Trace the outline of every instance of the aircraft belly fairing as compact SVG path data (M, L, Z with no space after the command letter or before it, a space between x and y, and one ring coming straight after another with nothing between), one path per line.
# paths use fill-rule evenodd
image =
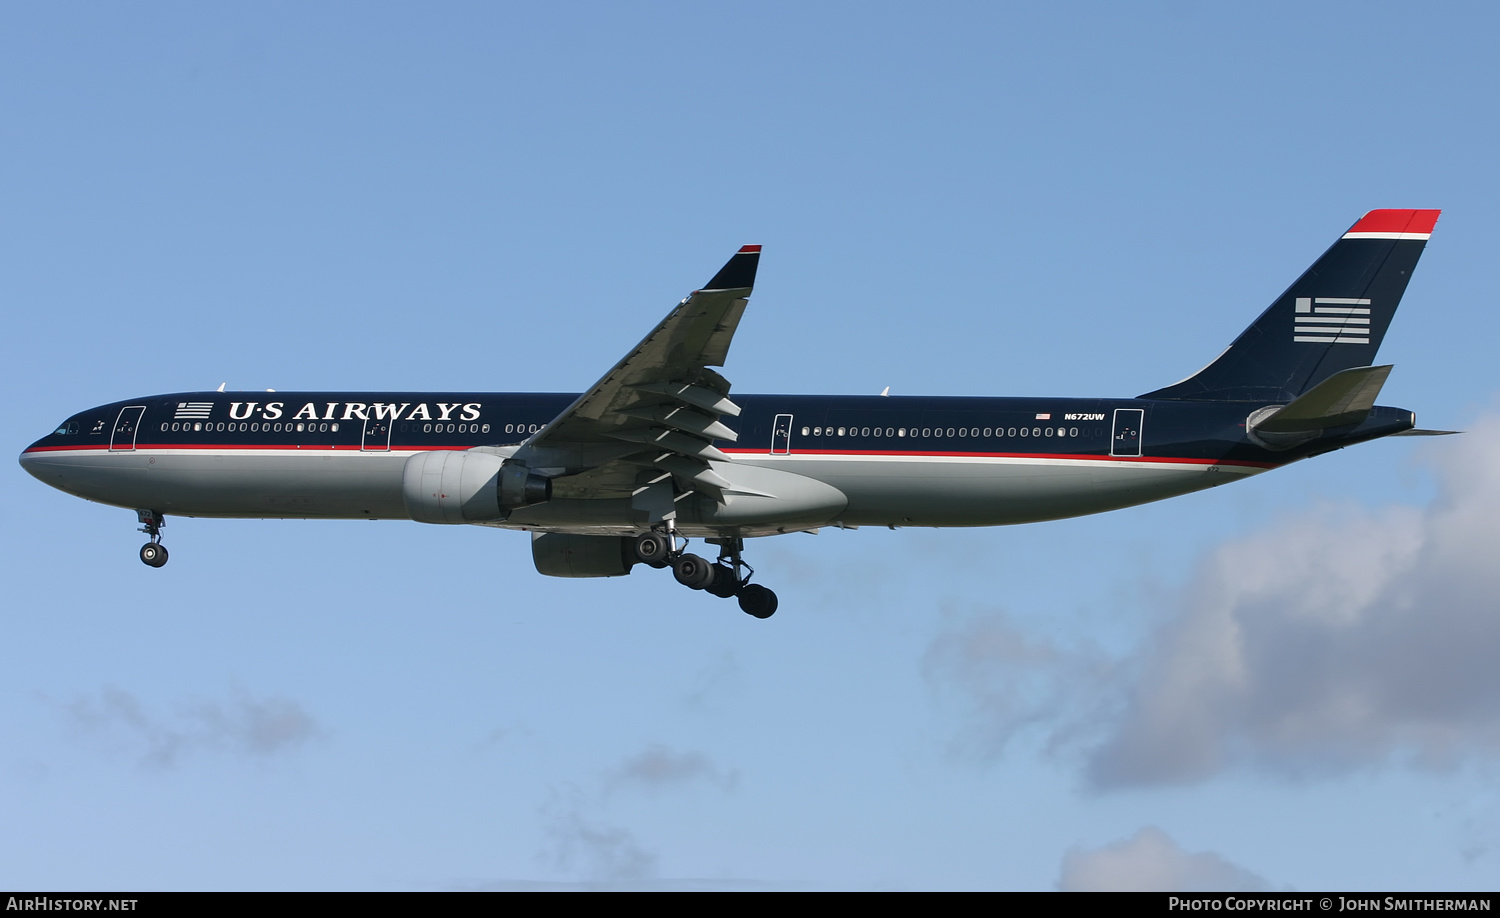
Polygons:
M1102 458L1065 460L1018 457L801 457L794 455L779 460L800 473L824 481L848 496L848 507L836 520L846 526L966 527L1008 525L1088 515L1201 490L1264 471L1264 467L1198 462L1150 462L1128 463Z

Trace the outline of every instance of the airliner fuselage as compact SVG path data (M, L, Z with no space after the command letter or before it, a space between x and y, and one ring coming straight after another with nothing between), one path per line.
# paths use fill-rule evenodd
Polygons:
M1376 406L1363 423L1336 439L1276 452L1246 439L1247 409L1234 403L1186 403L1143 400L751 395L735 397L744 413L727 423L739 437L723 450L738 464L781 470L828 484L845 499L833 513L791 526L986 526L1033 522L1111 510L1224 484L1323 451L1413 428L1410 411ZM402 476L409 458L428 451L517 448L578 397L566 394L289 392L285 393L184 393L115 403L80 413L28 448L21 462L35 477L77 496L126 508L151 507L171 516L214 517L413 519ZM640 527L606 499L557 497L489 523L507 528L631 533ZM767 535L789 527L774 520L740 525L744 535ZM717 535L718 528L680 520L675 529L685 536Z

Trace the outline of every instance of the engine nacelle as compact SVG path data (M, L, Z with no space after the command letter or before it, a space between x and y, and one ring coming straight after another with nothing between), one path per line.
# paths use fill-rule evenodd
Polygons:
M440 524L461 524L505 519L507 513L500 505L498 480L504 461L502 457L483 452L438 450L417 453L406 461L403 471L403 497L409 517L416 521Z
M532 543L533 561L538 572L547 576L572 578L620 576L628 574L635 561L633 539L625 537L533 532Z

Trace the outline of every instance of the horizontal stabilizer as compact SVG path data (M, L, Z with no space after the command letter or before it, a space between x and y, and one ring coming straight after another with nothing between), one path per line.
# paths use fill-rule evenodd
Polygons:
M1253 424L1256 433L1303 433L1361 423L1366 418L1393 367L1388 365L1346 369L1334 374L1280 409Z
M1453 435L1462 433L1462 431L1423 429L1413 428L1390 435L1393 436L1436 436Z

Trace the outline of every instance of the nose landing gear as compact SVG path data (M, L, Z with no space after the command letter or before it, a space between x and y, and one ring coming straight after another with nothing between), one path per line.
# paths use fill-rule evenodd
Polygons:
M142 525L139 531L148 534L150 541L141 547L139 554L141 561L150 567L159 568L168 562L168 552L161 543L161 530L165 523L164 515L152 510L138 510L138 520Z
M657 568L670 566L677 581L691 589L703 591L722 598L736 597L743 612L761 619L769 618L778 608L776 593L761 585L748 582L755 572L741 557L743 539L726 537L704 540L710 544L719 545L720 551L717 561L711 562L698 555L687 553L677 546L674 534L652 531L636 536L635 555L638 561Z

